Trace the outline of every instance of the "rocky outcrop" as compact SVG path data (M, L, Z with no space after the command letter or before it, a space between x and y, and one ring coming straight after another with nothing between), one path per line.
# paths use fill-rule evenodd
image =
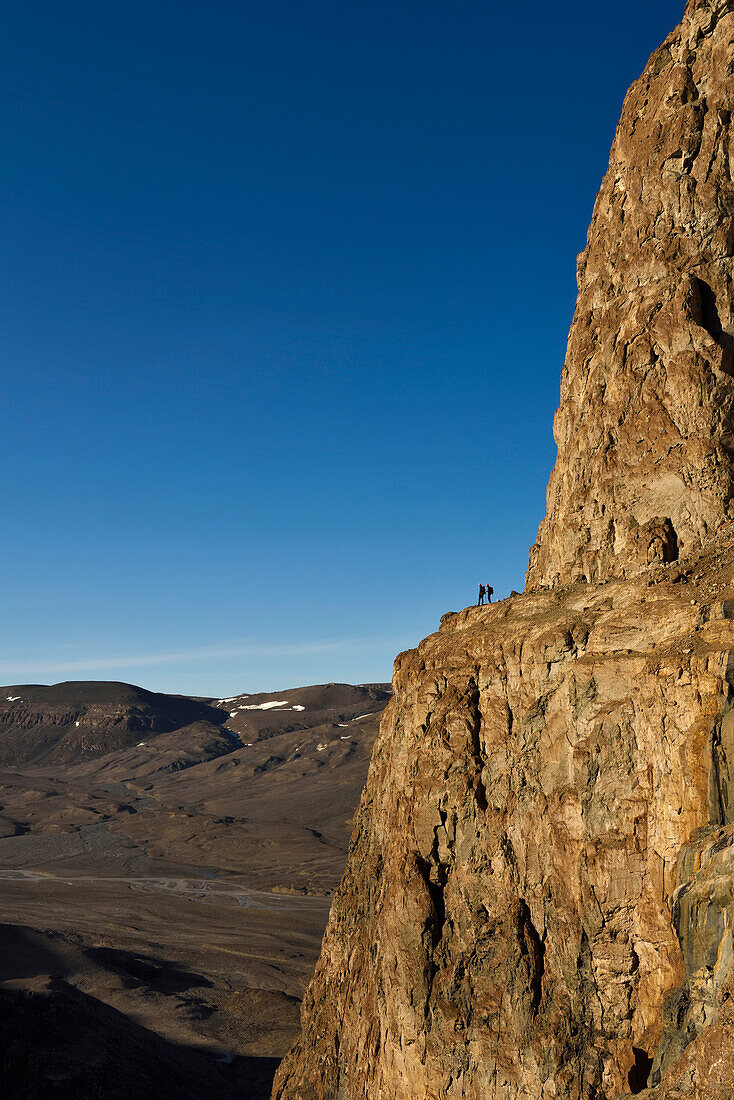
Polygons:
M280 1070L274 1095L279 1100L356 1100L367 1097L597 1100L638 1092L664 1075L714 1016L729 966L734 817L729 775L734 773L733 645L734 553L728 551L717 564L699 563L701 578L673 581L664 566L649 579L530 594L449 617L438 632L396 661L395 694L376 746L346 873L333 907L317 972L305 1001L303 1036Z
M304 1005L301 1037L278 1071L274 1100L603 1100L640 1095L657 1100L728 1100L734 1091L734 700L733 311L734 193L729 147L734 96L734 0L689 2L684 17L629 93L579 269L579 301L572 326L555 429L560 452L549 483L547 512L531 555L526 594L443 618L440 630L395 662L394 699L386 710L356 824L348 865L331 912L319 963Z
M731 143L731 113L734 108L734 4L725 0L699 0L688 5L683 22L652 57L644 73L628 93L588 235L587 247L578 258L579 294L562 375L560 404L553 429L560 452L548 486L546 515L531 553L527 581L534 586L633 574L653 560L668 561L697 552L732 515L734 359L732 256L734 252L734 148Z

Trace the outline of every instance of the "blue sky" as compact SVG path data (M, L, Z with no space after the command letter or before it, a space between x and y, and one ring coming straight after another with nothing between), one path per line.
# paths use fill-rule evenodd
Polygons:
M0 300L3 411L0 683L117 678L160 690L219 695L320 682L389 680L394 655L436 628L440 615L473 602L478 580L489 580L498 596L521 587L554 456L552 420L575 293L575 269L625 91L682 13L682 2L619 0L613 5L526 3L521 10L481 2L231 2L29 3L6 10L1 56L3 285Z

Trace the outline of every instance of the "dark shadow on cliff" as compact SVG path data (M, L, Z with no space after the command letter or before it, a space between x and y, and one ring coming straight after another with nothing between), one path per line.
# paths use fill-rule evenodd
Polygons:
M734 337L725 330L721 321L716 296L711 286L706 282L698 278L694 279L700 299L698 320L722 351L723 355L722 367L729 375L734 375Z
M640 1094L647 1086L653 1063L653 1059L643 1050L633 1046L633 1053L635 1061L628 1074L628 1082L632 1095Z

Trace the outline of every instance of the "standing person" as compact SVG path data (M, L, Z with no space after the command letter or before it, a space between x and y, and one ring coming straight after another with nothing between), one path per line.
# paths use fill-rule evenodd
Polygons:
M488 583L486 586L487 603L490 604L492 601L493 589Z
M483 605L484 601L485 592L485 588L484 584L480 582L479 587L479 593L478 597L477 606Z

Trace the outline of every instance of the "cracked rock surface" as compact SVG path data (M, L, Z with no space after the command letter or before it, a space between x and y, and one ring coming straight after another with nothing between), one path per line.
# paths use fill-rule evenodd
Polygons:
M688 4L683 22L658 49L626 97L607 172L596 201L586 249L578 256L578 299L561 380L561 402L553 425L559 455L548 485L546 515L531 553L527 581L532 586L634 573L653 560L668 561L697 552L718 526L732 518L731 486L734 443L734 301L732 289L732 255L734 251L734 144L731 138L731 113L734 109L734 4L714 1Z
M662 566L652 578L534 593L449 616L439 631L396 660L395 692L376 745L346 871L331 913L319 964L304 1006L303 1035L281 1068L273 1095L280 1100L355 1100L368 1097L530 1100L617 1097L677 1076L679 1057L706 1040L707 1025L718 1019L731 961L732 862L734 855L734 658L732 636L734 550L698 562L701 581Z

